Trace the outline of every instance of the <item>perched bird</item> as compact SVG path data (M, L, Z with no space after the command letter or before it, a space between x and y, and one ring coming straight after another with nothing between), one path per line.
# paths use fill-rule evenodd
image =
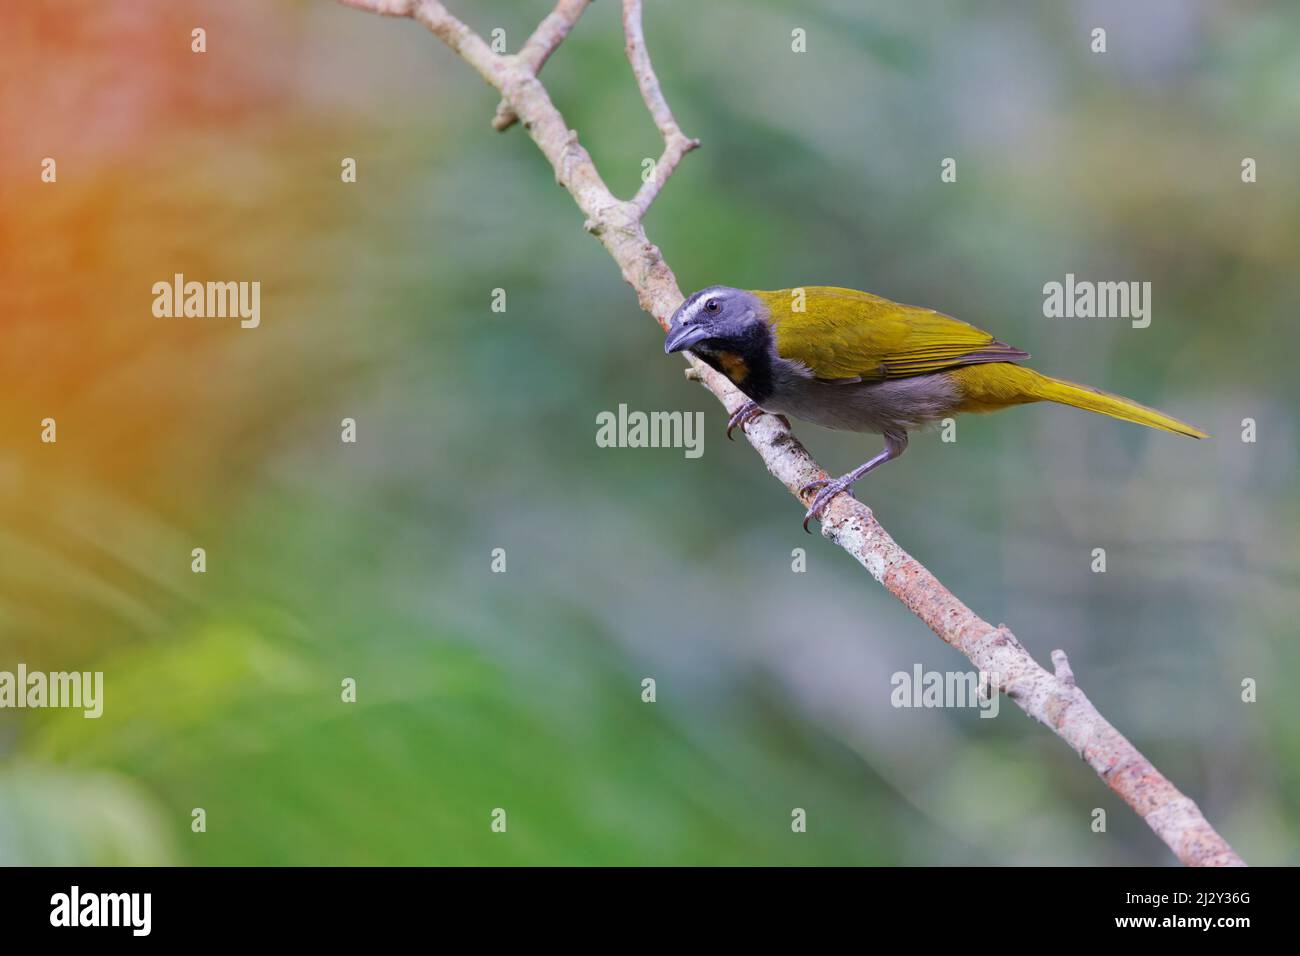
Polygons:
M664 348L669 353L687 350L731 380L750 400L729 420L727 434L761 412L794 416L828 428L884 435L884 451L842 477L815 481L801 489L801 495L817 490L802 524L820 516L831 499L878 466L903 454L911 431L960 412L989 412L1036 401L1051 401L1196 438L1208 435L1185 423L1120 396L1046 376L1019 365L1029 355L962 321L929 309L897 303L868 293L833 286L758 292L713 285L690 295L672 316Z

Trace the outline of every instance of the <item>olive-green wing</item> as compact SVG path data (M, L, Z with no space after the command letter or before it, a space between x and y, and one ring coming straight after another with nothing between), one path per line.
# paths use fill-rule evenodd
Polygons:
M1027 353L994 339L989 333L933 310L898 303L865 292L832 287L806 288L753 293L769 309L779 355L807 366L818 379L867 381L914 376L970 364L1019 361L1029 357Z

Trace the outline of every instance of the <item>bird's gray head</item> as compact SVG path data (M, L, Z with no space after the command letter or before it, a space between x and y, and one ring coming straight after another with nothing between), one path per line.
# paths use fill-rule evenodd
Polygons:
M725 375L754 401L761 403L772 394L775 345L766 308L752 292L725 286L712 286L694 293L686 299L672 317L664 347L666 353L689 350L706 364Z
M757 325L767 326L760 317L761 305L755 296L744 290L719 285L706 288L689 295L672 317L664 347L665 353L689 350L701 357L727 352L746 352L751 347Z

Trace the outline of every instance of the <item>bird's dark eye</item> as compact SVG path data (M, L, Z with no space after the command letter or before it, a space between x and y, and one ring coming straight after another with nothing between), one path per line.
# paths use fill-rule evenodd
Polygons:
M704 304L705 311L711 314L717 314L720 310L720 305L716 299L708 299Z

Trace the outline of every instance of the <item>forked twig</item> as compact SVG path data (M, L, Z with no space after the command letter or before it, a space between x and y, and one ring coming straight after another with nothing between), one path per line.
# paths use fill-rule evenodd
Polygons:
M559 0L555 10L542 20L531 36L527 39L517 55L536 77L551 54L567 36L592 0ZM505 131L517 121L517 117L507 101L503 99L499 104L492 123L494 130Z
M642 0L623 0L623 20L625 36L625 49L643 99L663 138L665 147L660 159L655 163L632 201L643 216L685 155L699 146L700 141L684 135L672 114L653 68L644 38L642 22Z

